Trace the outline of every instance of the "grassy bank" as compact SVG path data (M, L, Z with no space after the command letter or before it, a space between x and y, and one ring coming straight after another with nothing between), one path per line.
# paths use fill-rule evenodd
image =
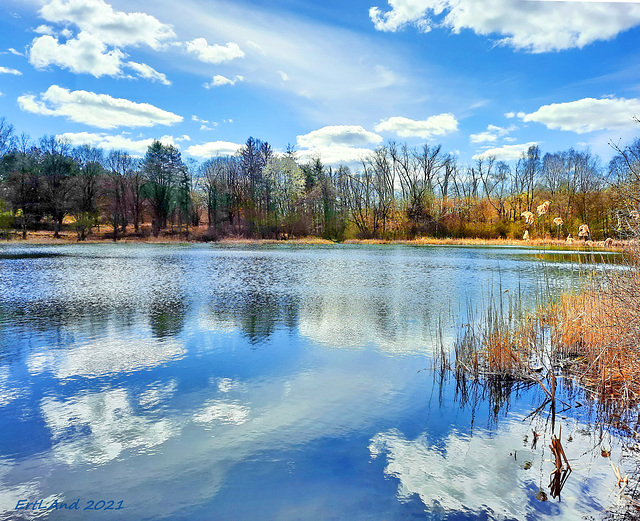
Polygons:
M340 244L354 244L373 245L396 244L417 246L426 245L485 246L514 246L545 247L551 249L589 250L594 249L621 250L626 243L618 241L608 242L579 241L569 242L552 238L523 240L517 239L446 238L420 237L409 240L350 239ZM117 242L132 243L165 243L174 244L181 243L214 242L231 245L272 244L335 244L335 242L320 237L312 236L278 239L261 239L238 236L217 237L211 236L207 227L192 228L187 234L176 229L163 231L156 237L152 235L149 227L142 227L138 233L131 231L118 236ZM26 239L22 239L21 234L17 232L5 235L3 242L34 244L57 244L78 243L78 234L71 230L63 230L56 239L53 231L28 231ZM112 231L108 229L93 231L82 243L93 243L114 242Z

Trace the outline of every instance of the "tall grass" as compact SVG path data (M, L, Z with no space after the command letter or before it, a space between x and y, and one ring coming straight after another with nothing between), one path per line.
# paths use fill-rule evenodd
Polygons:
M547 380L546 390L551 391L552 379L561 375L573 378L588 391L595 400L611 405L618 410L628 411L640 403L640 248L634 247L626 250L626 264L616 269L591 273L585 283L585 287L580 293L555 296L548 287L531 311L524 310L519 295L505 300L504 294L493 295L480 321L472 315L455 344L455 369L477 377L542 381Z

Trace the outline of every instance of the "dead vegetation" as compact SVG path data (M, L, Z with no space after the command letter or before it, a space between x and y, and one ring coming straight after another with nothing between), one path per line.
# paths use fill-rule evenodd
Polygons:
M476 377L503 378L537 381L544 387L543 380L550 386L556 375L575 378L598 402L614 405L618 412L629 410L640 404L640 247L629 247L625 250L626 262L615 269L590 274L584 290L576 294L564 294L557 298L549 296L540 300L533 311L523 311L519 297L494 296L480 321L472 316L455 344L453 367Z
M522 381L536 384L545 392L546 400L530 415L537 415L548 409L551 428L552 471L549 485L551 497L558 497L571 471L570 465L561 443L561 433L556 417L556 407L566 410L580 404L563 402L556 391L560 383L577 384L584 390L597 415L597 423L627 439L628 453L636 464L639 449L640 409L640 247L632 244L625 248L625 262L610 269L595 270L588 275L582 291L557 297L547 295L540 299L532 311L523 310L520 296L505 295L504 291L493 296L482 317L471 316L457 339L452 360L447 362L455 374L491 383ZM612 463L615 480L612 486L619 498L624 497L629 507L611 518L623 519L638 507L638 475L625 475Z

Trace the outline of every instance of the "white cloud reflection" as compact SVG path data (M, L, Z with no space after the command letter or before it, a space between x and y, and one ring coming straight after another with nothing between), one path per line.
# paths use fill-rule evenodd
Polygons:
M227 424L240 425L248 421L250 409L236 402L224 400L213 400L207 402L202 410L196 413L193 417L194 422L207 425L212 424Z
M510 423L503 423L501 429L495 432L480 431L470 435L452 431L443 439L431 439L425 434L411 441L395 430L380 433L373 437L369 448L373 458L386 457L387 463L384 473L398 480L398 498L405 501L416 494L427 508L441 508L451 511L489 512L491 518L529 518L538 500L534 497L541 485L548 495L549 473L553 466L549 461L548 439L539 438L535 451L524 444L524 436L531 433L529 426L514 418ZM607 495L613 475L607 459L593 456L593 452L584 453L584 447L593 446L593 440L577 428L572 434L579 449L573 451L573 445L564 440L564 446L573 469L562 493L562 502L549 498L562 512L562 520L579 520L591 515L598 517L611 500ZM524 468L528 461L531 465L529 469ZM569 436L565 428L565 440Z
M49 398L42 399L41 408L47 426L55 443L53 451L56 457L66 463L72 465L87 463L95 465L104 464L115 459L125 450L132 449L144 451L163 443L176 433L178 427L173 421L165 419L156 422L135 414L125 389L116 389L110 391L84 394L66 401Z
M113 336L102 339L96 340L67 350L51 350L31 354L27 360L27 366L31 374L39 374L45 371L50 371L58 378L63 379L75 376L96 377L122 372L128 372L155 367L168 362L177 360L185 356L186 350L183 344L174 339L163 340L118 336Z

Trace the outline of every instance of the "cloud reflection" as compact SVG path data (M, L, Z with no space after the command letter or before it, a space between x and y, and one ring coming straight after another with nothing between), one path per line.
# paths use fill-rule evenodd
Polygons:
M86 463L100 465L115 459L125 450L132 449L143 451L163 443L176 433L178 427L171 420L165 419L155 422L135 414L132 408L126 390L117 389L112 391L90 393L65 401L49 398L43 399L41 405L43 416L55 442L54 453L57 458L71 465Z
M373 458L386 457L387 463L384 473L399 480L397 498L403 502L416 494L427 508L448 511L488 512L491 517L522 519L541 507L541 503L534 497L540 486L547 491L549 471L553 467L549 461L548 440L539 442L536 450L527 447L523 441L528 425L512 422L497 432L477 432L473 436L453 431L445 439L431 440L425 434L411 441L395 430L380 433L372 438L369 449ZM591 458L590 454L576 453L571 443L564 444L574 470L564 490L561 503L551 502L545 507L561 510L563 520L582 519L586 516L600 514L611 501L606 495L608 488L605 484L612 481L609 463L605 458ZM590 438L579 430L572 434L579 447L589 446ZM601 497L586 497L599 492Z
M56 377L63 379L75 376L98 377L123 372L128 372L155 367L165 363L183 358L186 354L186 350L182 343L174 339L160 341L156 339L114 336L109 336L66 350L51 350L31 354L27 360L27 366L31 374L36 375L48 370L54 373Z
M240 425L249 420L249 408L232 401L222 400L214 400L206 403L204 408L193 416L193 420L197 423L206 424L218 423Z

